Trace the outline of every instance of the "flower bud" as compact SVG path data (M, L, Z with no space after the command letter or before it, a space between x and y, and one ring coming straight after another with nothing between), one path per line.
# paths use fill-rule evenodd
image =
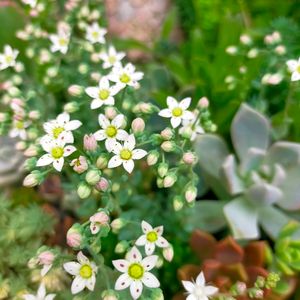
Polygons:
M36 170L37 171L34 171L28 175L27 175L23 181L23 185L26 187L33 187L41 183L43 179L42 173L41 172Z
M279 45L275 48L275 52L279 55L284 55L286 52L286 47L283 45Z
M28 261L27 265L29 269L33 269L38 265L39 261L37 257L33 257Z
M255 48L253 48L249 50L247 54L247 57L250 58L256 58L258 54L258 50Z
M156 181L158 188L163 188L163 179L159 177L157 177Z
M225 50L227 54L232 55L236 55L238 51L238 48L237 47L232 45L233 46L228 46Z
M68 113L73 113L79 110L79 104L77 102L73 101L71 102L70 102L64 105L64 111Z
M33 111L30 111L28 115L31 120L37 120L39 119L41 115L39 111L35 110L31 110Z
M189 152L185 152L187 153L184 153L182 158L184 163L188 165L192 165L196 162L196 158L194 154L195 153Z
M119 298L117 294L114 290L106 290L104 291L103 291L102 295L101 293L102 300L118 300Z
M97 72L92 72L90 76L92 80L97 82L100 81L101 78L101 74Z
M53 262L55 258L55 257L54 253L48 250L46 251L44 251L39 254L38 257L40 264L45 265L51 265Z
M154 165L157 163L159 156L159 152L155 150L153 150L149 152L147 156L147 163L149 166Z
M141 118L137 118L132 121L131 127L134 133L139 133L144 131L145 127L145 123L143 119Z
M93 169L88 171L85 177L86 182L91 185L96 185L100 180L100 174L99 170L95 169Z
M75 224L68 230L67 235L67 243L70 247L74 248L78 248L81 244L82 240L81 229L80 231L80 226L79 224Z
M105 154L101 154L98 158L96 162L96 165L98 169L105 169L107 167L108 161L107 156Z
M169 127L165 128L164 130L162 130L160 134L163 139L168 141L169 140L173 138L174 134L173 130L170 128Z
M37 159L34 157L27 159L26 160L24 163L24 169L30 171L36 167L36 165Z
M240 36L240 42L245 45L250 45L252 42L252 40L250 36L245 34L244 34Z
M109 183L107 179L103 177L101 177L99 181L95 186L95 187L98 191L102 191L103 192L107 191L109 187Z
M191 185L190 185L187 189L185 193L185 198L188 203L190 203L194 201L195 201L195 200L197 196L197 188Z
M163 181L163 184L165 188L168 188L174 185L174 183L177 181L177 177L175 173L170 173L168 174L167 174Z
M105 116L109 119L114 119L116 117L117 113L116 109L113 107L107 107L105 110Z
M172 245L168 245L170 246L166 248L163 248L163 255L166 260L170 262L173 260L174 254L174 250Z
M167 174L168 170L168 164L166 163L160 163L158 167L158 173L160 177L163 177Z
M126 252L126 251L129 247L129 245L127 241L124 240L120 242L116 245L115 249L115 253L121 254L125 252Z
M76 173L81 174L85 172L88 168L88 164L87 159L83 156L78 156L80 157L71 161L70 166L73 166L73 169Z
M78 196L82 199L85 199L89 197L91 193L91 188L85 183L81 183L78 185L77 192Z
M204 109L208 108L209 106L209 101L207 97L203 97L199 99L198 103L198 107Z
M125 223L127 223L125 219L119 218L116 219L111 222L111 226L112 230L114 233L118 233L121 228L127 224Z
M24 151L24 155L28 157L30 157L37 156L38 152L38 150L37 146L36 146L32 144L33 145L31 145Z
M17 142L15 146L16 150L23 151L26 149L26 142L22 141L18 141L20 142Z
M173 207L175 211L178 211L182 209L183 207L183 201L181 197L180 196L176 196L173 200Z
M69 85L68 91L69 95L76 97L81 96L83 93L83 89L84 91L83 87L82 87L78 85L71 85L70 87Z
M176 144L174 142L170 141L166 141L161 144L161 148L166 152L171 152L175 150L176 148Z
M87 135L87 133L84 137L84 149L88 151L95 151L97 148L97 142L93 134Z
M79 73L85 75L83 74L87 74L89 70L89 68L87 64L82 63L82 64L79 65L78 70Z

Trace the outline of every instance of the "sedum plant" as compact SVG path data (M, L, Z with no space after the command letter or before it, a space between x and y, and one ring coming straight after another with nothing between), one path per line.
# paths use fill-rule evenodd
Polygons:
M298 180L300 171L300 144L291 142L279 141L271 144L271 128L267 118L244 103L238 111L233 120L231 128L231 138L236 154L231 154L222 138L215 135L200 136L196 143L196 149L201 167L208 184L219 198L224 200L231 199L224 207L224 214L235 238L240 239L254 239L260 236L259 225L263 228L267 234L273 238L277 236L282 226L286 224L290 218L287 212L300 209L299 186Z

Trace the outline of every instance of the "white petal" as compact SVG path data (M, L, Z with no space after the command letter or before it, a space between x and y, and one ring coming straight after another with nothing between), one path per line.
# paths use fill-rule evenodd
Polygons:
M79 263L75 262L70 262L63 264L63 268L70 274L75 276L79 274L79 272L81 265Z
M184 111L182 117L182 119L187 120L193 120L195 117L193 113L189 111Z
M73 120L69 122L65 125L65 130L68 131L75 130L79 128L82 124L79 120Z
M296 69L298 65L298 64L297 60L290 60L286 62L286 63L288 67L289 71L294 72Z
M37 296L40 298L44 298L46 294L46 291L45 286L46 285L42 284L39 286L38 292L37 290Z
M68 143L74 143L74 139L73 135L71 131L64 131L59 135L58 140L59 140L67 144Z
M76 151L76 148L75 147L71 145L67 145L64 149L64 157L66 157L70 155Z
M91 222L90 227L91 233L93 234L97 234L100 230L101 226L97 223L95 222Z
M122 146L119 142L115 142L115 144L110 146L112 147L112 152L117 155L119 155L120 151L124 148Z
M171 120L171 124L173 128L177 128L180 124L181 122L181 118L179 117L172 117Z
M133 150L135 146L135 138L133 134L131 134L131 136L130 134L126 140L125 140L124 144L124 148L126 148L130 150Z
M123 274L119 276L115 284L115 290L122 290L127 288L132 282L132 280L127 273L125 274Z
M56 294L48 294L45 298L45 300L53 300L56 296Z
M100 81L99 84L99 88L102 89L109 89L109 82L107 77L105 76L103 76Z
M62 113L58 115L56 121L57 119L57 123L58 121L60 125L64 125L69 122L70 119L70 115L68 113L64 112L65 113Z
M109 161L108 164L108 168L114 168L120 166L123 162L118 155L113 156Z
M163 233L163 226L159 226L157 227L156 227L153 229L160 237Z
M141 227L143 232L146 234L151 231L153 231L153 227L147 222L143 220L141 223Z
M103 100L103 104L113 106L115 103L114 98L110 96L104 101Z
M78 261L81 265L88 264L90 263L88 258L81 252L83 251L80 251L77 255L77 259Z
M42 269L41 270L41 276L44 277L48 272L51 268L52 266L52 264L48 265L44 265Z
M198 298L192 294L191 294L187 296L186 300L198 300L200 299L196 299ZM205 300L207 299L203 299L203 298L200 300Z
M116 139L123 141L127 139L128 138L128 134L125 130L121 129L118 129L116 137Z
M155 243L147 242L145 246L145 251L147 255L149 255L153 254L153 253L155 249Z
M96 140L99 141L105 140L106 138L105 130L101 129L102 130L99 130L93 134Z
M127 257L130 263L131 262L141 262L142 258L142 256L139 250L134 246L135 247L132 247L130 251L127 253Z
M155 267L156 263L157 263L158 257L157 255L151 255L146 257L142 260L142 264L146 271L149 271Z
M219 289L213 286L205 286L204 289L205 293L207 296L211 296L217 293Z
M164 248L169 246L169 244L167 240L163 237L160 236L160 238L159 236L156 242L156 245L159 247Z
M135 244L138 246L144 246L145 245L147 240L146 239L146 235L144 235L140 236L136 241Z
M102 101L98 99L93 99L92 103L91 101L91 106L90 104L91 109L96 109L102 106L103 105L103 101Z
M150 288L158 288L160 286L160 282L158 280L153 274L149 272L145 272L144 277L143 275L142 281L145 285L146 286Z
M129 264L129 262L127 260L123 259L119 259L117 260L113 260L112 263L116 269L120 272L124 272L123 273L127 272Z
M129 173L133 173L132 172L134 168L134 162L131 158L130 160L123 161L123 166L125 170Z
M172 113L170 109L166 108L167 109L164 109L159 112L159 116L167 118L171 118L172 117Z
M96 276L93 274L88 280L87 279L85 284L87 288L91 291L93 291L95 286L96 280Z
M140 149L134 149L132 152L132 158L135 159L140 159L146 156L147 154L148 153L144 150Z
M36 164L36 166L45 166L51 164L53 161L53 159L51 155L49 154L44 154L43 156L39 158Z
M292 81L296 81L300 80L300 72L299 74L296 70L295 72L293 72L291 79Z
M117 115L112 121L111 124L118 128L119 128L123 125L124 119L124 115L122 114Z
M36 296L35 296L31 294L25 294L24 296L23 294L23 299L28 300L36 300Z
M97 99L99 95L99 89L96 87L89 87L85 89L86 94L92 98L96 98Z
M179 105L178 104L178 103L176 99L170 96L168 96L167 99L167 104L170 110L171 110Z
M205 286L205 278L203 272L202 272L197 276L196 280L196 284L200 286Z
M182 110L186 110L190 105L191 101L191 99L189 96L188 98L184 98L181 102L180 100L179 106Z
M130 291L131 295L134 300L139 298L141 296L143 289L143 285L141 281L133 281L130 285Z
M72 294L76 294L82 291L85 287L85 283L86 283L85 279L81 278L83 277L77 276L76 276L73 281L71 286L71 290Z
M110 124L109 120L108 120L104 114L99 114L98 119L99 125L104 129L106 129Z
M195 286L196 285L189 281L182 281L183 287L184 285L185 290L191 293L193 292Z

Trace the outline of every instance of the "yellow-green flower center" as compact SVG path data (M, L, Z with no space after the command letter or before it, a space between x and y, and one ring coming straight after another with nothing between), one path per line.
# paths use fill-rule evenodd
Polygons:
M18 121L15 123L15 127L20 130L20 129L24 129L24 123L22 121Z
M64 153L64 149L61 147L54 147L53 149L52 147L51 153L52 157L56 159L58 159L62 157Z
M58 41L59 45L62 46L66 46L68 43L66 39L64 38L60 38Z
M152 232L148 232L146 236L147 240L152 243L157 241L158 237L157 233L154 231L150 231Z
M183 112L181 108L179 107L177 107L173 109L172 112L173 116L178 117L180 117L181 116Z
M10 64L13 60L13 56L9 55L8 55L6 56L5 57L6 63Z
M59 136L64 130L64 128L62 127L57 127L53 129L52 132L54 138L57 139Z
M110 93L109 90L105 89L101 90L99 92L99 97L101 100L105 100L109 97Z
M110 126L107 127L105 133L106 131L107 136L111 138L115 137L117 133L117 130L115 126L110 125Z
M297 68L297 72L300 73L300 65L298 65Z
M129 75L125 73L123 73L120 77L120 81L125 84L129 83L131 79Z
M128 275L132 278L136 280L138 280L142 278L144 274L144 270L143 266L137 263L133 263L135 264L131 264L128 269Z
M130 160L132 157L132 152L130 150L126 149L122 149L120 152L120 155L121 159L126 160Z
M114 56L109 56L108 60L110 64L114 65L113 64L116 62L116 57Z
M99 32L95 31L93 31L92 34L93 38L95 38L95 39L99 37Z
M82 265L84 266L81 266L79 273L81 277L85 279L89 279L92 276L93 272L91 266L87 265Z

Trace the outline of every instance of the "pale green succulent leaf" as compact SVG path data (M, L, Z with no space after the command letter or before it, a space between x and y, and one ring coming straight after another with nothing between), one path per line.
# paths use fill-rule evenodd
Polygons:
M240 166L240 170L241 174L246 174L251 171L253 170L257 170L259 167L265 156L266 152L267 151L258 148L254 148L252 147L248 149L246 157L242 160Z

